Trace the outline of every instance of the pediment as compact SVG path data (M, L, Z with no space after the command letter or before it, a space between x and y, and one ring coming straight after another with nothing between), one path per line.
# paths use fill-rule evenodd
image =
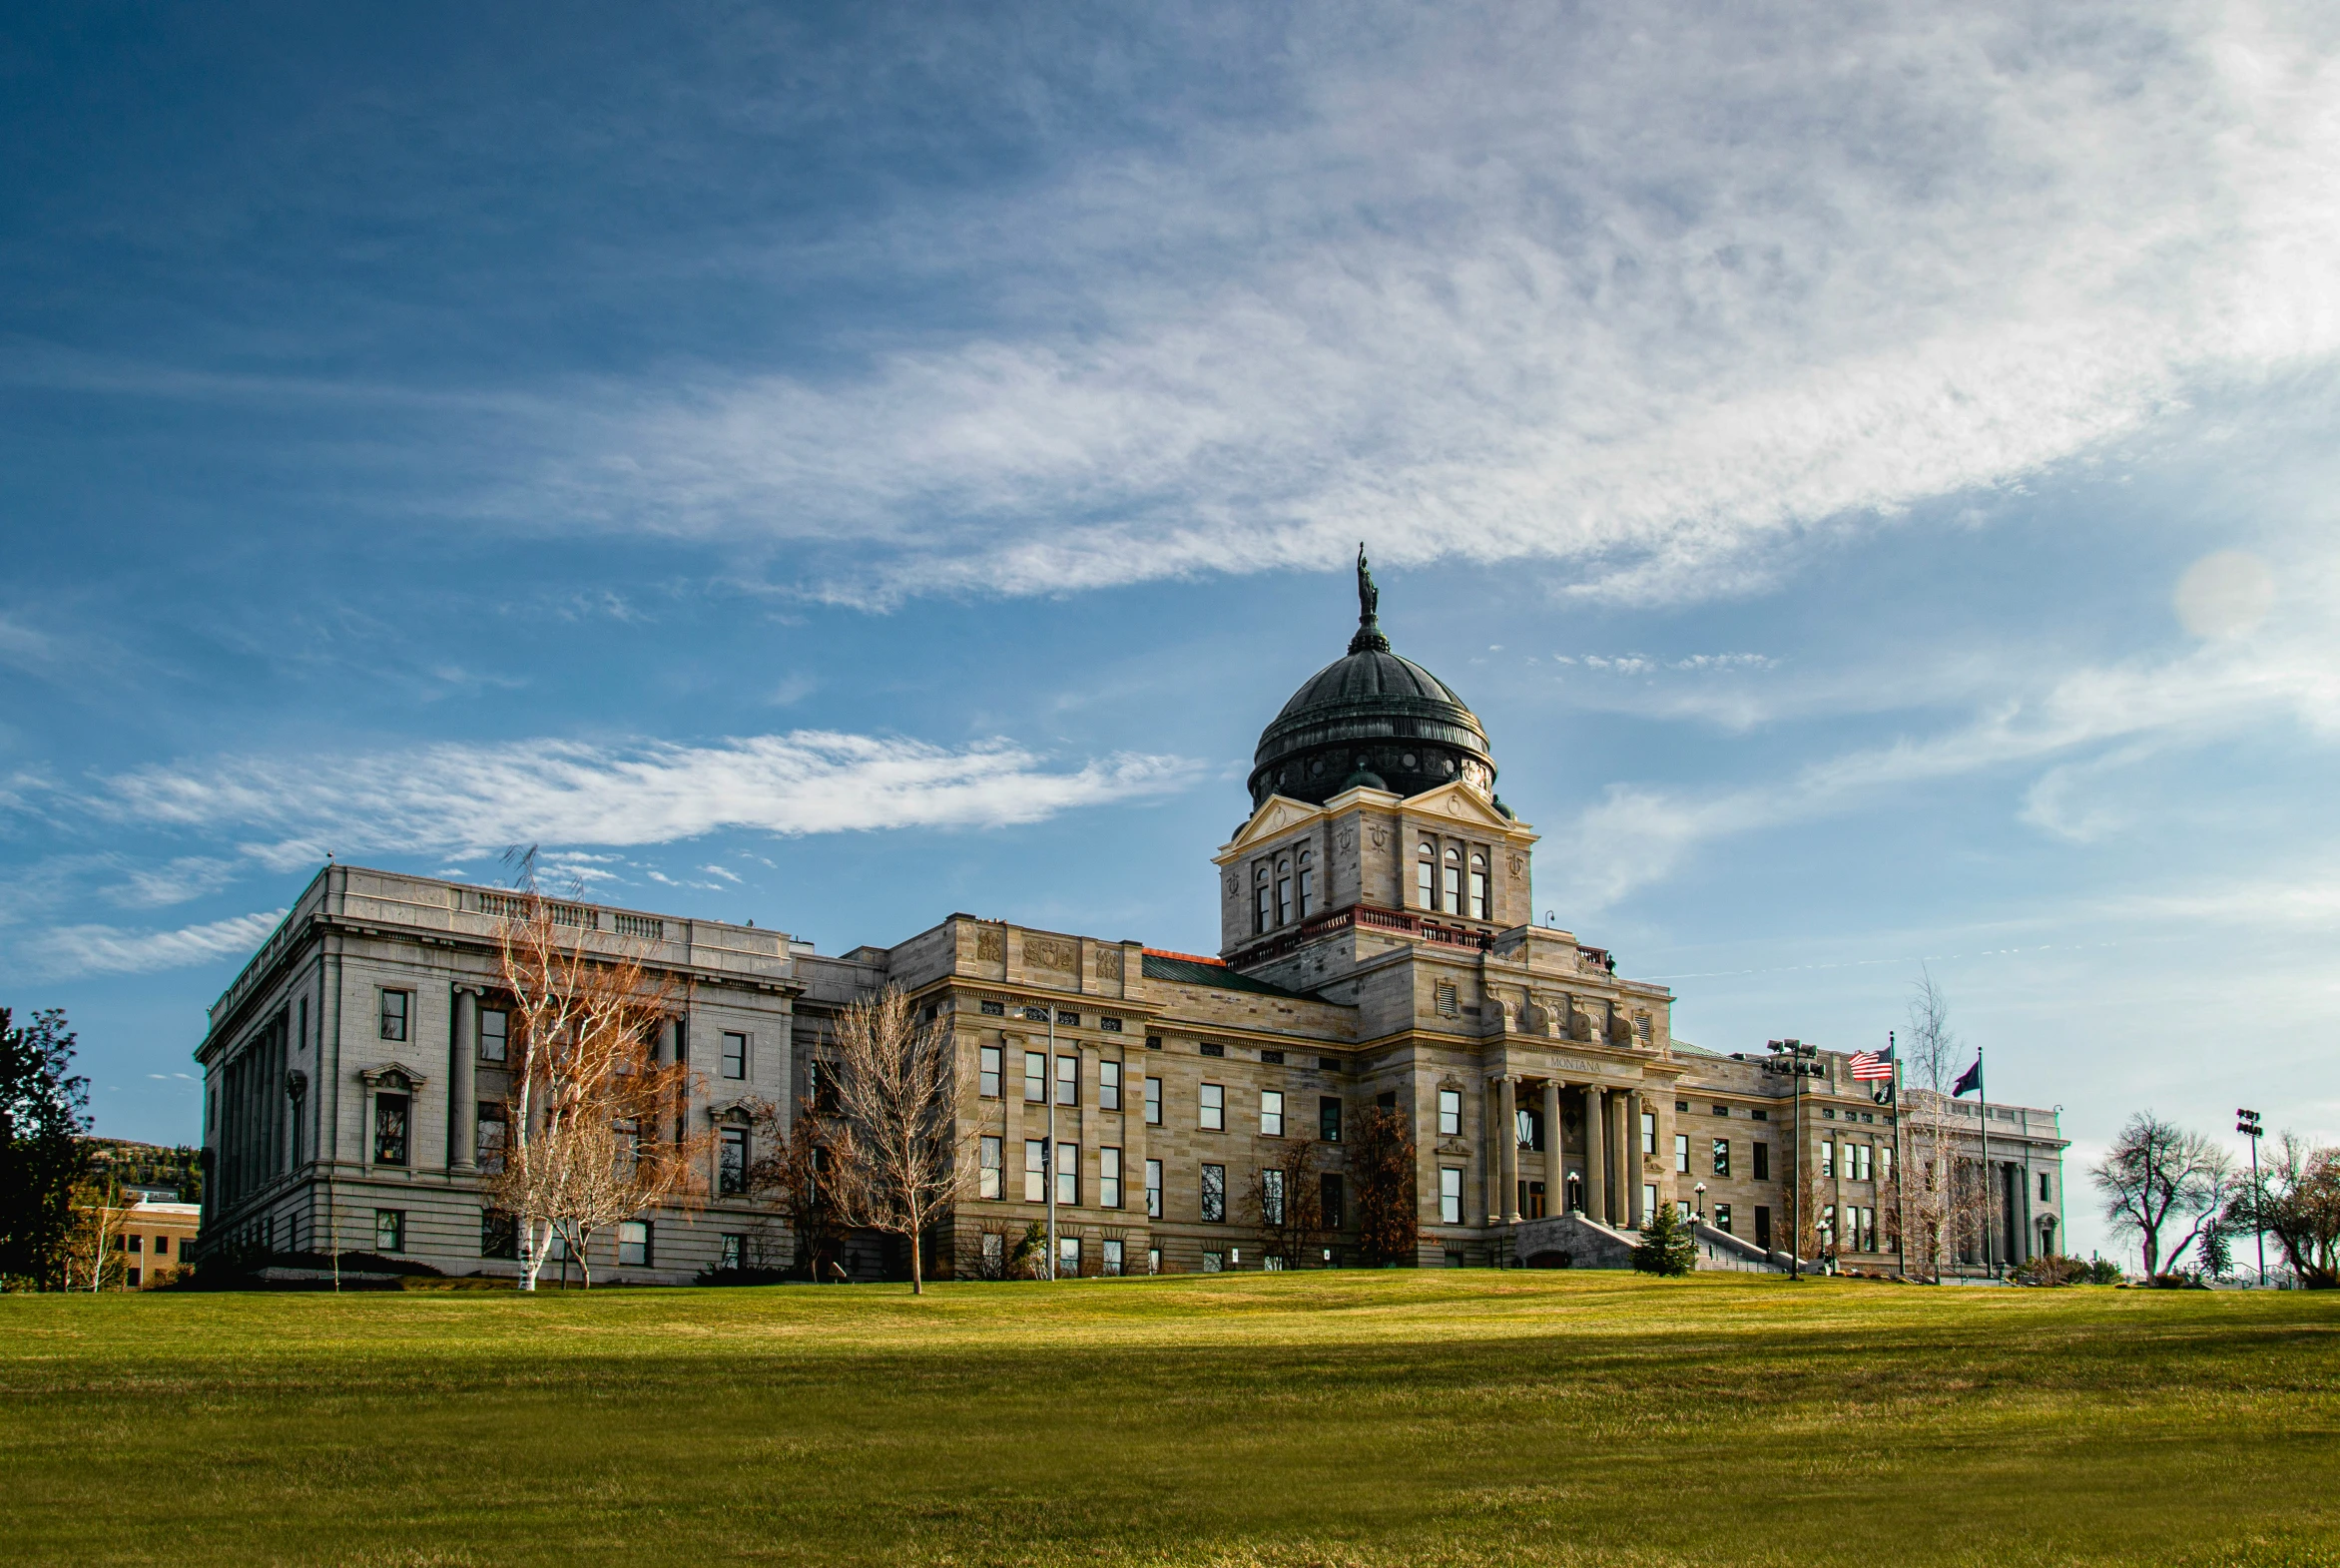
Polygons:
M425 1075L401 1062L394 1061L360 1070L357 1075L366 1088L394 1093L413 1093L419 1091L428 1080Z
M1252 845L1280 835L1306 823L1323 818L1327 813L1322 807L1284 795L1272 794L1253 814L1234 838L1222 850L1223 855L1238 852Z
M1466 784L1459 781L1438 786L1406 799L1403 808L1412 814L1485 827L1506 835L1533 835L1526 826L1496 811L1487 799Z

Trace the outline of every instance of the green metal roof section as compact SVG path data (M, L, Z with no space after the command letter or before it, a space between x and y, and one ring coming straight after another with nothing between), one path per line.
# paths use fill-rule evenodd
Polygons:
M1223 965L1196 958L1179 957L1146 950L1142 960L1142 973L1146 979L1196 984L1222 989L1299 1000L1318 1000L1313 995L1289 990L1237 972Z

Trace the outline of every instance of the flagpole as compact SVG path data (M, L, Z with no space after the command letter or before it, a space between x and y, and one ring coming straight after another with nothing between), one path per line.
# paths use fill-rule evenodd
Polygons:
M1907 1177L1901 1117L1905 1108L1900 1104L1901 1068L1894 1032L1889 1030L1889 1055L1893 1067L1892 1090L1894 1106L1894 1141L1897 1256L1899 1278L1906 1283L1908 1276L1907 1258L1908 1250L1906 1190Z
M1989 1107L1987 1086L1984 1074L1984 1050L1979 1045L1976 1071L1981 1139L1982 1166L1985 1185L1984 1227L1986 1278L1995 1278L1995 1250L1993 1233L1996 1227L1996 1181L1989 1157Z

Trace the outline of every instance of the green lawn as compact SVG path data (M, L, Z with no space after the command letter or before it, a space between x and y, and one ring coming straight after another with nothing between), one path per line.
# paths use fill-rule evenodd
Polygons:
M754 1561L1368 1563L2340 1563L2340 1298L2308 1295L1919 1289L1840 1281L1410 1271L991 1286L666 1292L1 1298L0 1557L36 1562L636 1563Z

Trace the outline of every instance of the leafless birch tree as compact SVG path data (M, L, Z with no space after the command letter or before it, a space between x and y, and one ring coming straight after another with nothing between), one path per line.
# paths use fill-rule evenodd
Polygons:
M2221 1219L2234 1192L2229 1156L2208 1138L2161 1119L2148 1111L2131 1115L2105 1156L2088 1170L2102 1200L2104 1214L2115 1234L2136 1237L2147 1278L2175 1273L2188 1248ZM2171 1245L2166 1238L2182 1227L2184 1233Z
M923 1236L973 1185L972 1133L960 1133L957 1113L958 1087L955 1056L948 1028L918 1024L899 989L888 987L878 998L847 1007L836 1028L834 1155L839 1212L849 1224L906 1238L914 1294L923 1294Z
M692 1207L704 1199L713 1128L694 1133L675 1109L689 1104L694 1081L687 1067L656 1061L656 1042L673 1001L671 984L647 970L638 951L589 951L559 918L564 908L530 890L519 913L505 921L499 939L503 984L513 999L507 1148L490 1188L500 1205L514 1215L519 1233L524 1290L534 1290L555 1236L578 1261L590 1288L593 1237L653 1207Z
M1902 1245L1912 1271L1938 1278L1952 1258L1983 1239L1992 1209L1988 1180L1978 1157L1965 1152L1974 1133L1951 1090L1963 1070L1965 1047L1950 1025L1950 998L1924 969L1909 1004L1909 1027L1902 1051L1902 1092L1895 1110L1906 1138L1902 1165L1893 1178L1900 1191L1886 1194L1906 1216Z

